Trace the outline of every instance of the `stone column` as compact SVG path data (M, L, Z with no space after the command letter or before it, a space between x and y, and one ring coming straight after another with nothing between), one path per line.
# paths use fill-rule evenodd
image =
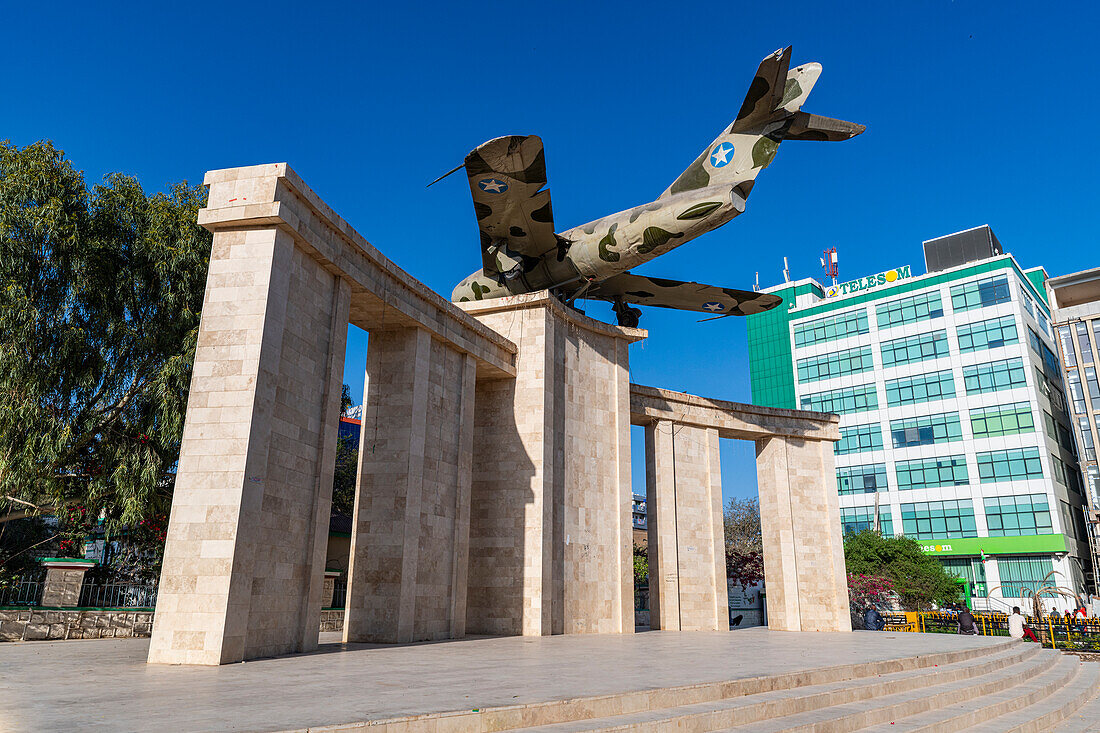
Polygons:
M261 220L248 228L215 231L148 661L152 663L221 664L316 648L350 294L348 282L326 270L283 230Z
M644 332L599 323L567 309L545 292L501 300L459 305L518 346L515 380L479 380L477 387L470 551L468 629L473 633L543 635L559 633L630 633L634 632L630 463L628 345L644 336Z
M790 631L851 631L851 627L832 447L828 440L807 440L789 437L768 437L756 441L758 480L764 553L768 624L770 629Z
M368 347L357 493L354 513L344 630L344 641L403 642L460 637L465 633L465 595L470 513L470 475L476 364L472 356L450 349L419 327L371 332Z
M78 607L85 573L97 564L94 560L89 560L58 558L47 558L41 562L47 570L40 604L44 607Z
M718 430L658 420L646 426L647 507L650 584L651 628L669 630L728 630L728 592L726 580L722 515L722 499Z

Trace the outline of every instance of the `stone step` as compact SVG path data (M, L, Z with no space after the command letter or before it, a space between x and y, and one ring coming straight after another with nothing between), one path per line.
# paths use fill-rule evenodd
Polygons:
M1082 706L1068 715L1065 721L1052 729L1052 733L1100 733L1100 684L1095 684ZM1086 667L1100 667L1097 662L1087 662L1081 666Z
M939 710L944 707L998 693L1025 683L1038 676L1044 677L1056 672L1056 668L1063 658L1059 653L1031 647L1034 651L1022 662L991 671L975 678L959 680L899 693L755 723L720 729L728 733L835 733L842 731L853 731L884 724L889 731L897 730L891 723L913 716ZM1063 672L1066 679L1073 673Z
M711 731L733 725L738 725L860 701L868 701L884 696L952 682L964 682L1034 660L1040 651L1038 646L1016 644L989 655L946 665L888 673L871 677L795 687L690 704L685 704L593 719L570 721L522 729L530 733L561 733L637 731Z
M1039 674L1027 676L1011 685L995 689L984 688L977 694L972 694L953 702L937 705L925 712L909 715L892 723L888 721L865 729L866 733L953 733L957 731L967 731L994 718L1015 712L1036 704L1065 687L1077 674L1080 664L1079 660L1053 651L1044 650L1043 656L1059 655L1054 664Z
M971 733L1043 733L1051 730L1061 723L1070 719L1100 690L1100 663L1084 663L1079 666L1076 676L1064 687L1045 699L1022 710L998 717L986 723L971 728ZM1094 716L1090 722L1094 725L1100 726L1100 718Z

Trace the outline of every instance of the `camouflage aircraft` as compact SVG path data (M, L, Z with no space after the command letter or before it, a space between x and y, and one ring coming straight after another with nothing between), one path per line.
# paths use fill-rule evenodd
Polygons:
M789 69L790 46L766 57L760 65L736 119L656 200L565 231L555 233L542 141L538 136L505 136L486 142L468 154L463 164L446 175L465 167L480 231L483 267L463 280L452 292L452 301L482 300L548 289L568 304L579 298L611 302L620 325L637 326L642 311L631 305L659 306L721 316L754 314L778 306L782 299L773 295L631 274L629 270L724 224L743 212L758 173L771 163L782 140L836 141L849 139L864 131L865 126L800 111L823 68L816 62Z

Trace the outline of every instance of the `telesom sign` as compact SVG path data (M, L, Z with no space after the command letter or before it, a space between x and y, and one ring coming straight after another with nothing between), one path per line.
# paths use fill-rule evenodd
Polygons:
M862 278L832 286L825 290L825 298L837 297L860 291L873 289L899 280L911 277L911 270L909 264L895 269L882 272Z

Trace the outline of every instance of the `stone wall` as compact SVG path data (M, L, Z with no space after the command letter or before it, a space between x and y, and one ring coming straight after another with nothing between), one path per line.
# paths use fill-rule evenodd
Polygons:
M113 638L149 637L154 613L150 610L117 610L111 609L91 610L25 609L0 609L0 641Z

